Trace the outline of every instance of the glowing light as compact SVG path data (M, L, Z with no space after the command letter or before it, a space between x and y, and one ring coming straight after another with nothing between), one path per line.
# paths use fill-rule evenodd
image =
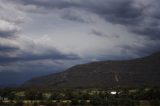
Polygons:
M114 95L118 93L116 91L112 91L111 94Z

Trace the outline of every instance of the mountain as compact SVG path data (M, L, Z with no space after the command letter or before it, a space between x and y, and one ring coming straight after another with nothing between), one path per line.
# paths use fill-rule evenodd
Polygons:
M86 64L77 65L70 68L63 72L52 74L46 76L35 78L32 79L24 83L23 87L33 87L33 86L37 87L41 87L62 88L103 88L107 87L124 86L130 86L128 87L148 85L151 86L159 86L160 84L160 53L156 53L149 56L144 57L131 60L108 61L94 62Z

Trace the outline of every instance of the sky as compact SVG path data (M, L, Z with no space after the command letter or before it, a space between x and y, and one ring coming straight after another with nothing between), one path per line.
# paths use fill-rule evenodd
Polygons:
M94 61L111 60L118 60L138 58L160 51L160 0L0 0L0 85L4 85L19 84L33 77L54 73L59 71L63 71L68 68L77 64L81 64Z

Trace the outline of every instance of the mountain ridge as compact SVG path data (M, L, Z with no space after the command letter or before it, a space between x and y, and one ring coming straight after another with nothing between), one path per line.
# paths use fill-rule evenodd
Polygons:
M104 87L125 86L132 86L153 85L157 85L156 86L160 85L160 77L159 79L160 71L160 52L158 52L151 55L142 58L138 58L130 60L107 61L93 62L90 63L77 65L70 68L63 72L52 74L45 76L34 78L26 82L23 86L26 87L34 86L37 87L41 87L62 88L100 88Z

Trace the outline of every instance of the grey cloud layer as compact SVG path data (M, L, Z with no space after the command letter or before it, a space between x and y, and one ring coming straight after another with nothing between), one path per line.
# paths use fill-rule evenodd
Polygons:
M160 12L159 10L160 2L156 0L99 0L97 3L97 0L50 0L44 0L46 1L38 0L17 0L17 1L22 3L25 5L34 5L42 7L49 9L64 9L71 8L76 9L76 8L91 12L96 14L105 19L105 20L114 24L119 24L123 25L127 27L129 31L134 32L134 33L146 36L152 39L160 39L160 31L159 33L160 27L159 19L160 17ZM73 16L69 11L68 14L62 17L71 20L76 20L80 22L85 22L81 16Z
M13 3L8 3L7 1L1 0L0 3L0 37L7 38L15 37L15 36L20 29L19 25L23 22L23 14L19 9L18 11L14 5L11 4Z
M14 1L10 0L6 0L8 1L23 5L20 7L27 6L28 6L29 12L33 9L40 9L37 7L42 7L47 11L51 10L50 11L58 9L59 10L64 10L61 14L61 18L66 19L72 21L77 21L81 23L87 23L89 24L95 20L91 20L87 17L87 14L94 14L100 17L106 21L115 25L121 25L125 27L130 33L135 34L136 34L136 36L148 37L144 39L147 40L145 41L150 40L156 41L156 43L151 44L151 48L148 48L148 51L158 51L159 49L160 44L158 43L157 42L160 40L160 14L159 10L160 2L156 0L99 0L97 3L97 0L16 0ZM19 31L18 29L19 21L14 21L10 18L4 17L6 18L1 18L3 23L6 27L0 28L0 37L4 37L13 36ZM119 37L124 35L109 35L105 33L98 30L92 29L91 29L89 33L100 37L104 37L111 38L111 36L118 39ZM20 60L20 58L12 58L14 59L12 60ZM40 56L38 56L32 55L36 58L40 58ZM139 48L135 47L132 48L135 49L139 50ZM21 20L21 18L16 18L17 20ZM1 49L5 50L5 46ZM127 49L125 45L124 44L124 48ZM48 55L48 54L46 54L46 59ZM7 20L5 19L9 20L11 21L5 21ZM22 58L21 58L22 60L26 60ZM131 49L129 48L128 48L129 51ZM49 55L52 59L52 56ZM142 48L140 47L140 49L144 49Z
M62 12L61 18L73 21L77 21L83 23L89 23L93 21L87 21L90 19L86 19L87 13L91 13L99 16L108 22L109 22L113 24L119 24L125 27L129 31L140 36L148 37L148 40L160 40L160 14L159 10L160 2L155 0L99 0L97 3L97 0L16 0L14 1L10 0L6 0L15 3L19 3L22 5L30 7L29 12L33 9L38 9L38 7L42 7L47 10L57 9L66 11ZM3 18L1 18L3 23L6 27L0 28L0 37L7 37L14 36L19 31L18 28L19 22L23 19L19 18L15 18L20 21L13 21L13 19L5 17L5 19L3 14ZM37 55L29 55L27 56L28 60L31 60L33 56L35 60L38 59L53 58L53 55L49 54L40 55L36 56ZM91 34L102 37L109 37L108 35L100 31L91 29L90 34ZM18 49L13 47L13 48L6 45L7 46L2 46L0 49L2 51L9 51ZM159 50L159 43L153 43L155 44L151 44L151 48L147 49L155 51ZM14 57L7 59L12 61L14 60L18 61L19 60L27 60L26 58L22 56L23 57ZM54 59L55 57L60 58L68 58L60 53L56 53ZM110 35L118 39L120 35ZM129 49L131 48L126 48L125 44L123 48L131 50ZM32 56L29 59L28 56ZM135 50L136 48L133 47ZM59 54L61 55L56 55Z
M0 3L0 63L8 63L20 61L26 61L43 60L47 59L56 60L61 60L79 59L78 55L77 55L70 53L64 53L59 50L56 49L56 47L40 47L45 45L35 44L35 42L31 39L28 41L26 41L25 37L24 39L20 39L21 35L21 33L19 33L21 28L21 24L25 23L26 14L23 10L19 9L19 7L23 7L22 5L18 5L18 4L12 1L8 0L1 0ZM33 7L35 6L30 6L25 8L30 9L37 9ZM41 48L41 50L33 50L33 48L31 47L37 48ZM34 53L31 51L35 51L40 53ZM27 48L24 46L28 45L28 47ZM28 3L32 3L30 2L28 1ZM26 44L23 43L26 42ZM42 52L45 51L44 53Z
M14 37L18 31L19 29L17 25L15 24L17 23L11 23L13 22L6 21L2 19L0 19L0 24L1 22L0 29L0 37L7 38Z
M29 53L25 54L25 53L21 55L13 57L6 55L8 56L0 56L0 63L9 63L21 61L27 61L42 60L46 59L55 60L68 60L81 59L76 55L72 54L68 54L67 56L67 54L63 54L59 52L55 51L56 52L53 52L45 54L37 55L39 54L31 54ZM7 48L3 49L5 48L0 48L0 50L6 51L7 49L10 50L14 48Z
M0 53L6 52L10 52L18 50L20 48L17 47L5 45L0 45Z

